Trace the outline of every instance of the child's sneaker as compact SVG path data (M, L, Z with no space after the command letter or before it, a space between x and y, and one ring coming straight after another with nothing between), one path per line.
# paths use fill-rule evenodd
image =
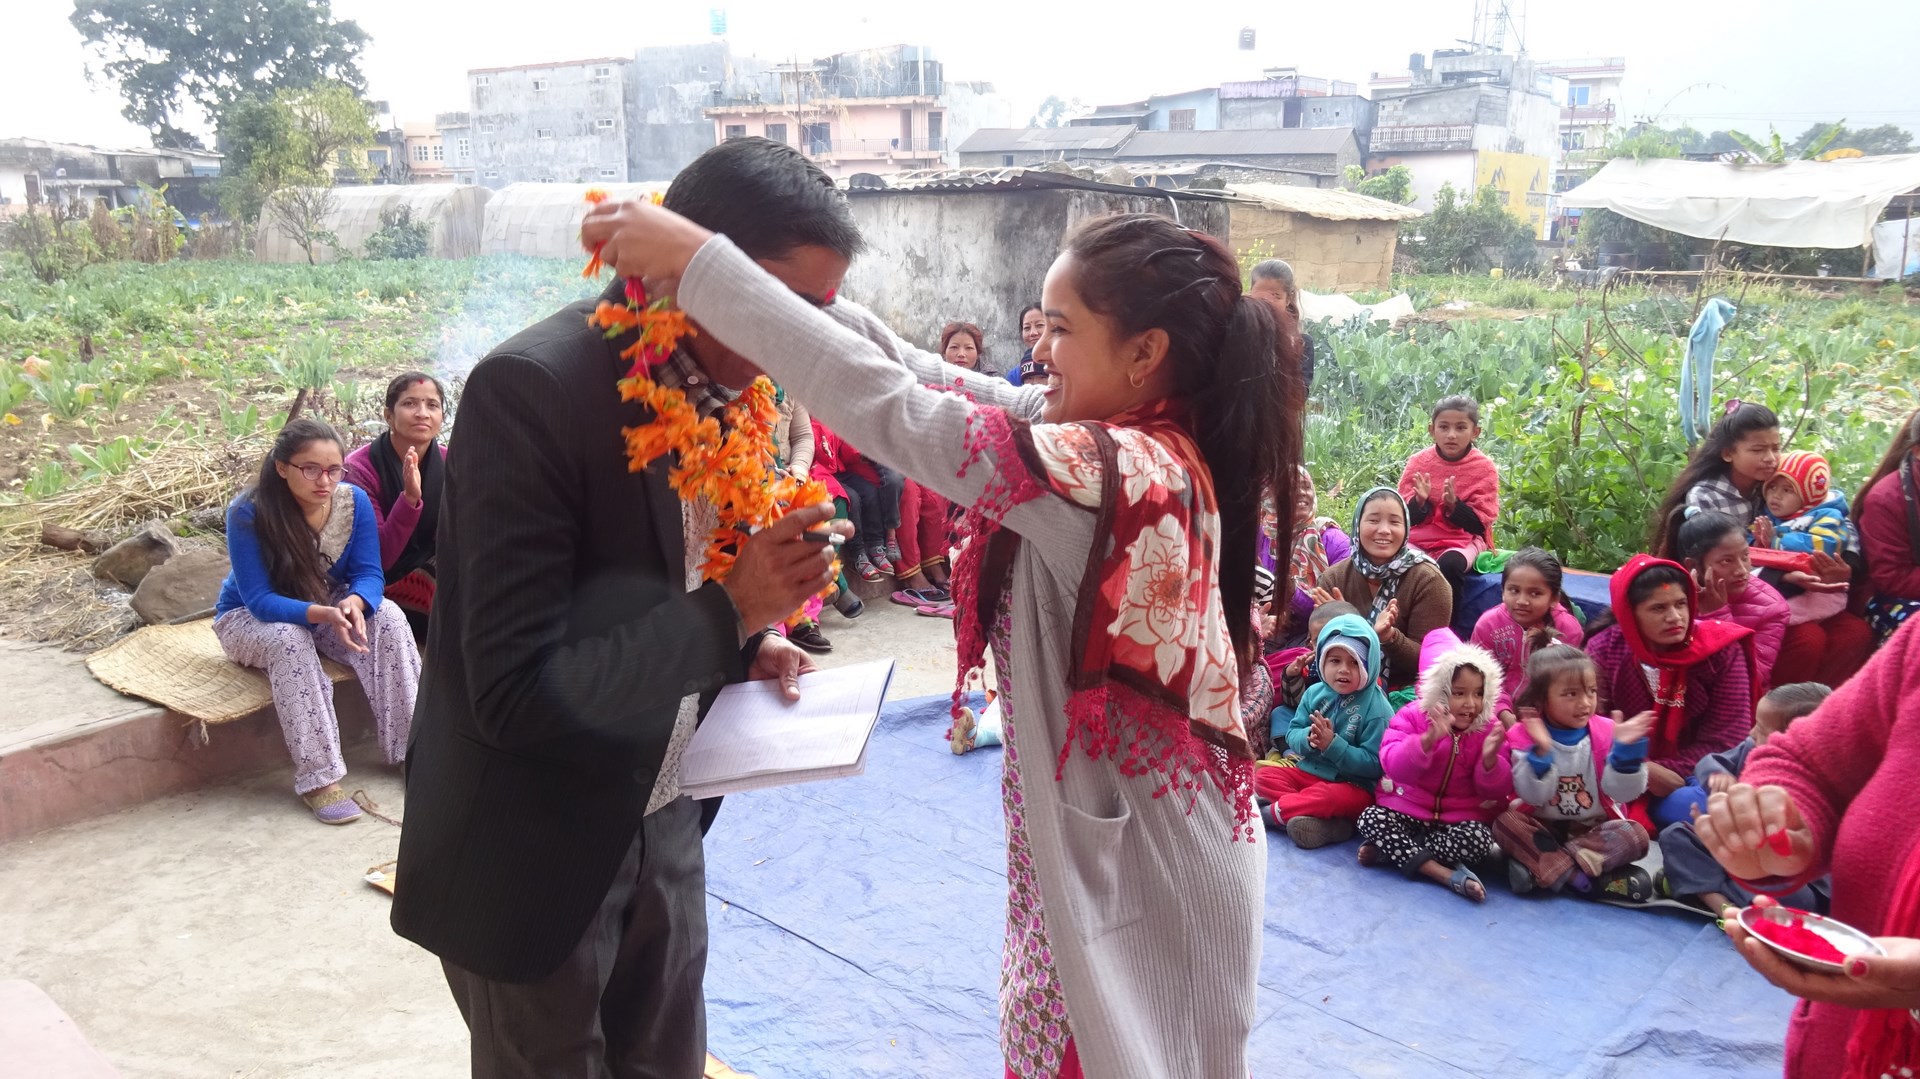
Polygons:
M1651 875L1641 866L1629 865L1594 879L1591 892L1595 897L1639 903L1646 903L1655 897L1654 885Z
M1285 829L1290 839L1301 849L1314 849L1344 842L1353 838L1357 830L1354 822L1342 819L1296 816L1285 822Z
M1507 874L1511 891L1517 895L1526 895L1535 889L1536 885L1532 872L1518 860L1510 859L1507 864Z

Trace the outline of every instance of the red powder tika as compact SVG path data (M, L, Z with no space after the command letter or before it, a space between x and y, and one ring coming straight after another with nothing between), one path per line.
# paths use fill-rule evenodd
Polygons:
M1754 918L1752 925L1753 932L1774 944L1812 958L1838 964L1844 961L1845 955L1825 937L1805 926L1804 912L1782 907L1783 912L1791 915L1791 922L1782 923L1765 916Z

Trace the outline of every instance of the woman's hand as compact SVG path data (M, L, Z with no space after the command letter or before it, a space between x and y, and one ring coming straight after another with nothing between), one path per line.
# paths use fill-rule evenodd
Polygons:
M1373 623L1376 634L1384 637L1392 628L1399 614L1398 601L1396 597L1390 601Z
M1331 602L1344 601L1344 597L1338 587L1330 590L1316 586L1308 593L1315 607L1321 606Z
M1784 582L1810 592L1842 592L1849 588L1853 568L1842 559L1824 552L1813 552L1810 557L1810 570L1789 572L1783 576Z
M1317 711L1312 714L1308 740L1310 747L1317 752L1324 752L1331 744L1334 734L1330 720L1323 714Z
M1886 956L1856 956L1846 961L1844 974L1807 971L1797 966L1754 937L1734 918L1726 919L1725 930L1741 956L1773 985L1799 998L1859 1009L1905 1010L1920 1007L1920 940L1895 937L1877 937L1877 941L1887 952ZM1755 899L1756 909L1778 905L1773 900L1764 896Z
M356 594L347 596L336 608L344 615L347 623L343 626L336 623L336 630L342 642L349 650L361 653L369 652L369 643L365 619L365 601Z
M1814 865L1814 840L1790 794L1784 788L1737 783L1727 791L1709 794L1706 812L1694 814L1695 833L1709 853L1735 879L1753 881L1773 877L1798 878Z
M601 261L622 276L648 280L677 279L683 275L692 258L713 234L708 230L668 210L644 201L605 202L589 210L582 224L581 241L587 251L599 250Z
M423 504L422 484L418 451L410 447L402 460L402 471L403 495L411 505L417 508Z

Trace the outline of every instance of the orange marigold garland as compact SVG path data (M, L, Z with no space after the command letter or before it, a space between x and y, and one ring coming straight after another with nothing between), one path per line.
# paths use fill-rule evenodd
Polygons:
M588 325L603 329L609 339L633 332L637 339L619 354L633 364L617 385L623 400L641 402L654 417L648 423L623 429L630 471L643 471L665 456L674 456L668 475L670 486L683 501L704 499L717 509L718 524L709 538L701 568L705 580L722 580L733 567L742 537L777 520L791 509L831 501L827 488L820 481L801 482L775 473L772 429L777 419L774 386L761 376L717 417L700 417L682 390L662 386L649 377L653 367L670 356L681 340L696 333L684 313L671 307L668 297L649 298L638 278L627 278L624 304L602 301L588 318ZM597 276L603 268L597 246L586 269L586 276ZM585 197L596 205L608 197L605 191L593 188Z

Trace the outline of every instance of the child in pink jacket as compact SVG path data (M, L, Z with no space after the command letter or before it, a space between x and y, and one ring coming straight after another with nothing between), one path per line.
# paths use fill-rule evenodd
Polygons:
M1502 603L1485 612L1472 631L1471 643L1486 649L1501 666L1503 676L1494 714L1504 727L1511 728L1518 718L1512 702L1525 690L1527 658L1538 649L1556 640L1578 648L1585 641L1583 628L1569 607L1563 589L1564 570L1557 556L1538 547L1525 547L1510 555L1502 573Z
M1395 715L1382 739L1376 803L1362 812L1357 827L1364 840L1358 856L1363 865L1390 861L1408 877L1424 876L1477 903L1485 899L1485 888L1471 867L1497 850L1489 823L1504 809L1512 792L1511 771L1504 751L1505 731L1493 718L1493 707L1501 692L1501 666L1484 648L1462 642L1449 628L1429 632L1422 645L1419 695Z

